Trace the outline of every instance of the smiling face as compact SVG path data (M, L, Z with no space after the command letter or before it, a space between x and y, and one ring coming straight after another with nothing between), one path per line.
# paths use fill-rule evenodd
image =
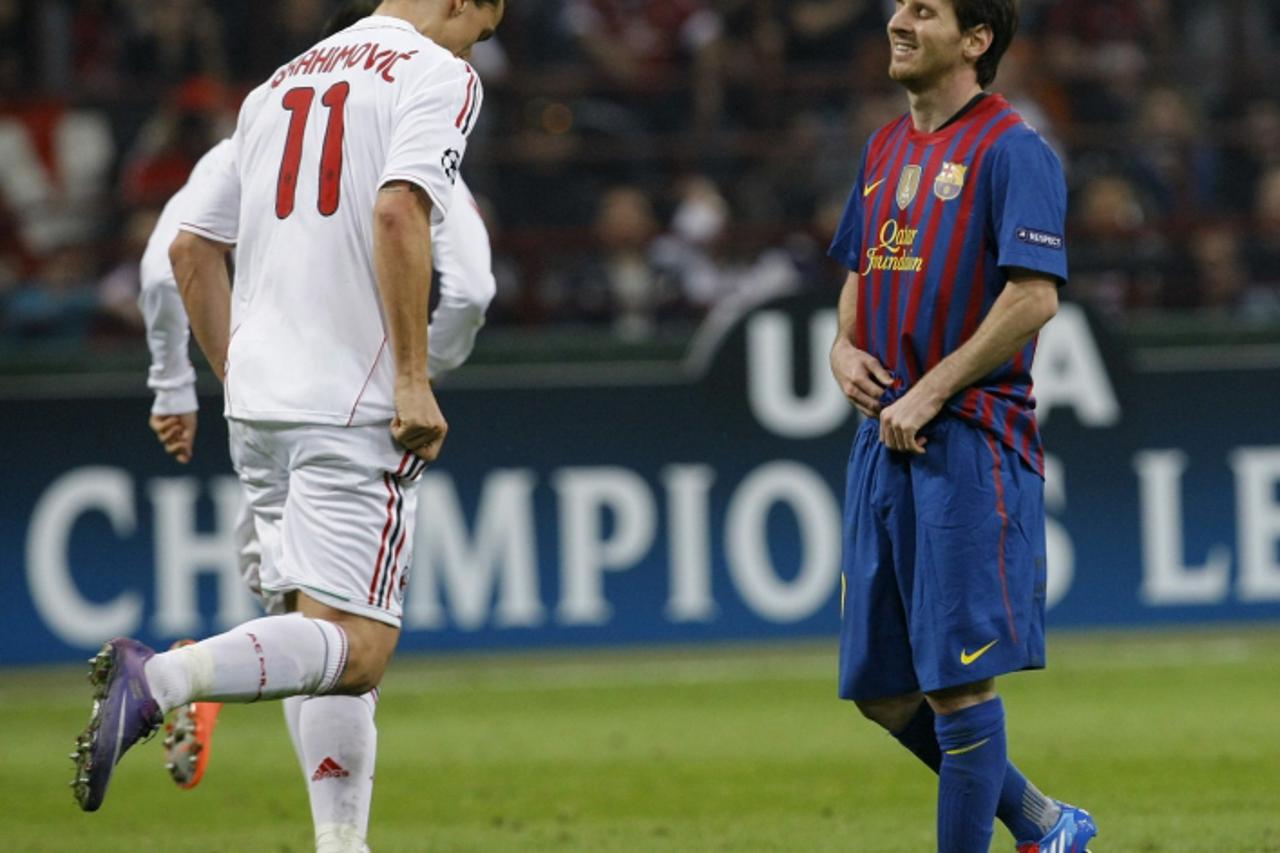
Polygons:
M970 69L982 50L975 52L976 31L962 32L951 0L897 0L895 13L887 25L891 49L890 77L912 91L919 92L936 86L954 75Z

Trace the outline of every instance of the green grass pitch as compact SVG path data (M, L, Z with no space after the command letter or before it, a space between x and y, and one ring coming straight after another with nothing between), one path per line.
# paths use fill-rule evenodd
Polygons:
M370 842L376 853L415 851L932 851L934 778L891 739L834 698L834 641L821 644L526 655L399 659L386 680L379 712L380 752ZM1048 793L1090 807L1102 831L1092 850L1131 853L1259 853L1280 851L1280 628L1155 634L1058 634L1050 639L1050 669L1001 681L1010 720L1010 755ZM121 764L101 812L83 815L68 790L71 740L87 718L87 689L80 668L0 670L0 850L27 853L306 851L312 849L305 793L277 705L229 706L220 721L208 775L194 792L178 791L162 771L159 738L134 749ZM999 826L993 850L1012 851L1012 841Z

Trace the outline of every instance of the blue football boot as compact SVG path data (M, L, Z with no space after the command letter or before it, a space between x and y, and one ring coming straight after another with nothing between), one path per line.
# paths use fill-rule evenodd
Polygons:
M1038 842L1028 842L1017 846L1017 853L1088 853L1086 845L1096 836L1098 831L1093 819L1087 811L1059 801L1061 815L1054 827Z

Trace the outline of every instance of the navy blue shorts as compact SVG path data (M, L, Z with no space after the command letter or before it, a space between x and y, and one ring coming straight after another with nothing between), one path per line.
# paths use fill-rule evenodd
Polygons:
M841 589L840 697L865 701L958 686L1018 670L1044 668L1045 539L1042 479L1013 452L992 436L964 422L945 416L926 427L926 452L919 456L891 451L878 441L879 421L863 422L854 441L847 473Z

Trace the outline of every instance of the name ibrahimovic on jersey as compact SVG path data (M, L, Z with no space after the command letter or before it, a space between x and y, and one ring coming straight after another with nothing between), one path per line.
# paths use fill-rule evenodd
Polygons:
M352 44L313 49L280 69L271 81L271 88L277 88L288 78L313 74L328 74L340 68L351 70L363 65L363 70L378 74L385 82L394 83L397 79L391 74L398 62L411 59L420 51L414 50L404 52L391 48L383 49L377 42L366 42L361 44Z

